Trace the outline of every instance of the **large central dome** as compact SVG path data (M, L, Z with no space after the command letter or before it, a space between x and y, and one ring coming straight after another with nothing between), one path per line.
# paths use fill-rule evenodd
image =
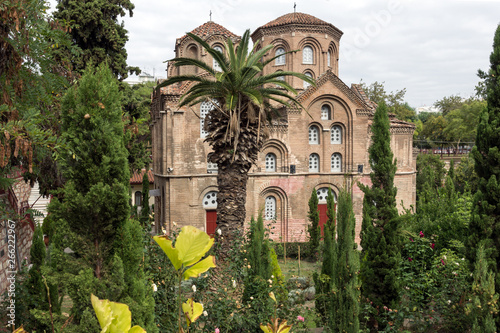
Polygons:
M291 24L298 24L317 25L321 25L334 26L329 23L319 19L314 16L308 14L297 12L286 14L275 19L260 27L263 28L267 28L281 26Z

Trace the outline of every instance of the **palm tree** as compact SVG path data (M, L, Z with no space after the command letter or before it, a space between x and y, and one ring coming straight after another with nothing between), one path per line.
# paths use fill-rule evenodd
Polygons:
M191 87L180 99L179 107L195 105L202 102L210 101L213 107L205 119L205 129L208 133L205 140L211 145L213 151L209 156L209 162L216 163L218 167L217 182L218 186L217 207L217 225L224 237L222 254L226 252L234 229L243 230L245 216L246 188L249 170L256 160L265 138L264 130L265 123L277 117L279 108L292 104L301 105L290 93L297 94L296 90L281 78L288 76L294 76L313 84L312 79L300 73L281 71L266 75L262 74L263 67L272 62L276 57L263 62L263 58L273 46L269 45L259 50L256 44L249 53L250 31L248 29L237 46L229 38L226 43L227 55L213 48L201 38L189 32L190 37L203 46L219 65L218 70L200 60L180 57L170 60L176 66L195 66L202 70L202 75L181 75L172 77L161 83L159 88L181 82L191 82Z

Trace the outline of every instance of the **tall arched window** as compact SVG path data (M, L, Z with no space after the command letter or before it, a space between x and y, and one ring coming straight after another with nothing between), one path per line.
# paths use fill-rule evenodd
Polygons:
M213 66L214 70L219 71L221 71L221 68L218 62L214 59L213 60ZM213 49L218 51L222 53L223 52L222 47L218 46L214 46Z
M331 65L331 53L332 52L328 51L327 56L327 66L330 67Z
M341 154L339 153L333 153L331 159L331 171L334 172L341 172L342 170L342 166L341 168L342 161Z
M135 202L134 201L135 205L136 206L142 206L142 192L140 191L136 191L134 196Z
M309 172L319 172L319 155L318 155L314 153L309 156Z
M331 120L331 110L330 106L325 104L321 108L321 120Z
M265 162L266 172L276 172L276 155L272 153L268 153L267 155L266 153Z
M275 65L285 65L286 63L286 57L284 48L281 48L281 47L276 50L275 55L277 57L275 60Z
M303 64L313 64L313 49L309 46L305 46L303 49Z
M276 198L273 196L267 196L265 200L265 220L272 220L276 219Z
M205 118L210 111L214 108L212 102L205 101L200 104L200 137L203 138L207 136L208 132L204 130Z
M334 125L331 129L331 143L334 144L341 144L342 142L342 130L340 126L336 125Z
M216 209L217 207L217 192L215 191L211 191L206 194L205 195L203 199L203 208L206 209Z
M308 81L303 81L303 88L306 89L310 86L310 83L306 82ZM307 73L304 73L307 77L312 78L313 78L312 74L309 72L305 72Z
M319 144L319 131L318 127L313 125L309 127L309 144Z

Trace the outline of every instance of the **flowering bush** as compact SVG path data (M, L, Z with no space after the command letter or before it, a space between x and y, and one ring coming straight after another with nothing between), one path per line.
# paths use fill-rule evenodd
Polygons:
M457 256L453 251L444 248L439 254L435 251L437 239L429 238L421 231L416 237L410 234L405 243L402 254L401 272L400 276L403 295L400 308L403 317L409 320L413 331L426 331L436 326L453 328L453 332L460 327L464 332L470 323L470 319L465 314L465 306L469 287L467 279L470 274L466 260Z

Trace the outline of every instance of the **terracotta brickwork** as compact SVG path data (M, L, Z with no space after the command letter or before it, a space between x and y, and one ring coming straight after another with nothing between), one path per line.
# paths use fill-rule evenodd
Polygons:
M359 85L348 86L338 76L338 57L342 32L333 25L306 14L292 12L258 28L252 35L254 43L275 45L266 57L274 57L280 47L289 53L277 63L271 64L266 71L289 70L312 74L317 86L304 87L303 82L294 78L289 83L299 90L298 99L305 109L288 108L283 111L284 117L268 126L270 134L250 174L247 190L247 222L261 211L273 211L274 219L266 222L271 225L274 239L285 241L304 241L307 236L307 219L308 201L313 190L332 189L336 196L344 186L351 190L356 218L356 231L358 243L361 224L363 194L356 183L370 184L368 148L370 144L370 128L376 104L369 101ZM179 226L190 224L202 229L206 228L206 213L209 208L204 200L207 194L217 190L215 171L206 161L211 148L204 141L202 130L203 109L201 105L178 108L180 95L188 89L189 83L155 90L152 105L153 170L155 187L161 194L155 198L155 220L158 232L163 228L170 230L175 222ZM398 188L397 201L402 212L401 202L407 207L415 204L416 157L412 151L414 126L391 117L392 148L398 165L395 183ZM192 31L213 31L202 36L213 46L229 37L238 42L238 37L211 21ZM212 61L187 35L176 41L176 56L184 55L189 45L196 46L201 58L208 63ZM179 74L169 63L168 74ZM305 56L303 50L309 46Z

